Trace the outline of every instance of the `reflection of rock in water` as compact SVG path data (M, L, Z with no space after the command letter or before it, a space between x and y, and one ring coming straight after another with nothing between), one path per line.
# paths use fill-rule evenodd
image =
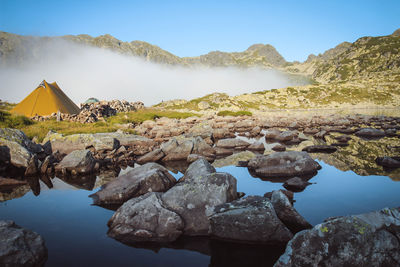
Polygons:
M250 245L246 244L232 243L223 242L212 240L211 243L211 255L210 266L214 267L217 266L228 266L232 267L239 266L272 266L277 261L279 257L284 251L286 247L274 246Z
M0 202L22 197L23 196L28 192L30 191L30 189L29 185L21 185L23 186L16 187L7 191L4 191L0 192Z
M75 187L75 188L88 190L89 191L93 190L96 180L96 175L92 174L94 175L82 176L78 176L74 177L72 176L58 177L58 178L71 185Z
M121 170L120 168L115 168L117 169L110 169L102 171L99 173L95 182L94 189L104 185L105 184L115 179L119 175Z
M378 140L366 140L353 136L349 142L349 146L345 147L341 147L338 151L332 154L310 154L315 158L323 161L328 164L333 166L342 171L348 171L350 170L361 176L374 175L379 175L388 176L394 180L400 180L400 169L396 169L391 171L386 170L381 166L378 165L375 161L376 157L391 156L398 156L400 153L400 138L390 138L386 137ZM327 143L334 142L334 138L327 137Z
M285 249L285 247L279 246L254 245L250 244L226 242L215 240L205 237L196 237L183 236L171 243L158 244L154 243L145 243L127 244L130 246L136 248L148 249L158 253L163 248L167 248L179 250L186 250L198 252L204 255L211 256L209 266L228 266L232 267L239 266L272 266L278 259Z

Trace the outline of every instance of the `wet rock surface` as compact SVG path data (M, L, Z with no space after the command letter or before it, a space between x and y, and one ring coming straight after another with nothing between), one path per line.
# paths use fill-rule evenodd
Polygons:
M398 207L393 209L386 209L365 214L327 219L326 222L316 225L310 230L303 231L297 234L288 244L285 252L274 266L317 266L321 265L330 266L397 266L400 262L400 244L399 240L400 230L400 211Z
M17 225L12 221L0 220L0 265L5 267L24 266L44 266L47 259L47 250L43 238L39 234L23 228Z

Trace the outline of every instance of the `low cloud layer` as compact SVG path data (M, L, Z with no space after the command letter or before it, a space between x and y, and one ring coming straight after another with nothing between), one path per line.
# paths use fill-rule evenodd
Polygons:
M294 84L283 74L274 70L226 68L210 68L202 67L190 68L162 65L148 62L140 58L121 55L103 49L86 47L64 41L58 40L47 43L34 55L33 59L24 61L19 67L0 68L0 99L12 102L19 102L31 92L44 79L49 82L55 81L74 102L78 104L83 102L90 97L95 97L102 100L122 99L130 101L142 101L147 106L171 99L191 99L215 92L222 92L231 95L235 95L268 89L285 87Z

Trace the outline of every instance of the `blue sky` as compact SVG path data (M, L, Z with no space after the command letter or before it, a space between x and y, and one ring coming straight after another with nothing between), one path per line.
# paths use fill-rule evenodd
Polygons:
M353 41L362 36L390 35L395 29L400 28L400 0L373 1L369 0L355 1L329 0L307 1L292 0L270 1L207 1L112 1L92 0L80 1L0 0L0 31L26 35L52 36L83 33L96 36L108 33L124 41L142 40L154 44L179 56L195 56L216 50L232 52L245 50L249 46L256 43L271 43L288 61L305 60L310 53L318 54L344 41Z

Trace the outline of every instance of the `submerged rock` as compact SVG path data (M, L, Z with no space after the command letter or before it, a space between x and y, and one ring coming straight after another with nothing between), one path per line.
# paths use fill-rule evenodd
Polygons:
M364 214L333 218L308 230L297 233L293 239L288 244L285 253L282 255L274 266L278 267L285 266L394 266L398 266L400 262L400 244L399 240L400 232L400 208L387 209Z
M8 221L0 220L0 265L5 267L30 266L43 266L47 259L47 250L43 238L38 234L32 231L23 228L17 225L12 221Z
M108 235L124 243L143 242L171 242L177 239L182 233L184 224L181 218L177 213L165 208L161 200L160 193L151 192L136 198L134 198L126 202L117 210L108 223L109 228Z
M290 151L284 152L276 152L271 154L267 156L258 156L250 160L247 167L257 175L263 177L291 177L296 176L311 175L315 174L321 167L318 163L311 158L306 152Z
M112 181L104 185L101 190L89 196L93 199L94 204L98 205L111 204L121 204L132 198L151 192L163 192L171 188L176 182L175 178L170 174L166 168L156 163L146 163L144 166L137 167L118 177Z
M258 196L248 196L248 197L233 201L233 202L220 205L214 208L214 214L210 216L210 232L211 236L222 239L252 243L275 244L284 244L290 240L293 236L291 232L286 227L279 219L276 214L274 208L269 199Z
M305 181L299 177L295 177L288 179L283 185L283 187L290 191L299 192L303 191L307 186L311 184L310 182Z

